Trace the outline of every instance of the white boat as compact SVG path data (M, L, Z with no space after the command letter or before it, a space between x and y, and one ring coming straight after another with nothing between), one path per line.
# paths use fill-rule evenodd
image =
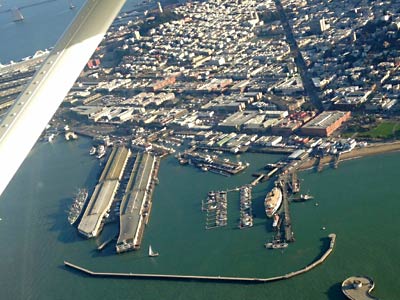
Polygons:
M52 142L54 140L55 134L53 133L49 135L48 138L48 142Z
M287 248L288 246L288 244L284 242L268 242L270 243L266 243L265 246L268 249L280 249Z
M89 152L90 155L92 155L96 154L96 147L91 147L91 148Z
M106 153L106 149L104 145L99 145L97 149L97 156L95 156L99 159L103 157Z
M151 246L152 245L149 245L149 249L148 254L149 257L155 257L159 256L159 253L158 252L154 252Z
M267 195L265 198L264 206L265 204L265 210L267 217L271 218L276 212L280 207L282 202L282 191L279 187L274 187Z
M273 228L277 227L280 217L278 214L274 214L273 218L273 222L272 226Z

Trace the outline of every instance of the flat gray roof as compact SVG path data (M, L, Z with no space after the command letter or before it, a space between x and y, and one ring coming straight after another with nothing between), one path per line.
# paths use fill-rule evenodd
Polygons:
M97 185L87 207L80 223L78 229L81 233L89 237L96 235L101 222L104 215L111 205L112 200L115 193L117 189L119 184L119 180L109 180L104 182Z
M141 156L138 155L137 159L141 159L140 164L136 173L132 190L125 195L121 203L120 228L120 232L117 244L122 243L125 241L133 241L137 232L141 214L141 210L145 197L145 193L151 178L151 173L153 169L155 158L154 156L147 153L145 153Z

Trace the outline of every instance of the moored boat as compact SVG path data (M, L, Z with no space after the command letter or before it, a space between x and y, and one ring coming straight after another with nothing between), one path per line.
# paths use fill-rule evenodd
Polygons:
M281 249L286 248L288 247L288 243L282 242L268 242L270 243L266 243L265 246L268 249Z
M282 190L278 187L274 187L267 195L264 202L265 210L267 217L271 218L277 211L280 207L282 202Z
M68 215L68 220L71 225L73 225L79 217L81 214L86 201L88 197L88 190L84 188L81 189L80 188L70 208Z
M97 156L95 156L99 159L103 157L106 153L106 149L104 145L99 145L97 149Z
M301 194L300 197L296 198L293 198L293 201L297 202L301 202L313 199L314 197L312 195L308 194Z
M278 224L280 218L279 214L274 214L273 218L273 222L272 227L275 228L279 225Z
M93 148L92 146L89 152L90 155L92 155L96 154L96 147L93 146Z

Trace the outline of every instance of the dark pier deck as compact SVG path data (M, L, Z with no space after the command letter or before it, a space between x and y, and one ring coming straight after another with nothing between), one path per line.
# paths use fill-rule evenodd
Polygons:
M283 180L281 186L282 192L283 217L284 215L283 222L285 237L286 242L293 242L295 241L294 236L292 229L291 219L289 205L288 193L287 188L287 184L286 180Z

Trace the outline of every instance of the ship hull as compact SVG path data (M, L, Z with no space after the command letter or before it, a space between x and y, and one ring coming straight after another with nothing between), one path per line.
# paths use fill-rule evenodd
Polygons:
M274 187L272 191L266 195L265 202L264 201L266 215L268 218L272 218L275 213L277 212L281 205L282 201L282 191L278 187Z

